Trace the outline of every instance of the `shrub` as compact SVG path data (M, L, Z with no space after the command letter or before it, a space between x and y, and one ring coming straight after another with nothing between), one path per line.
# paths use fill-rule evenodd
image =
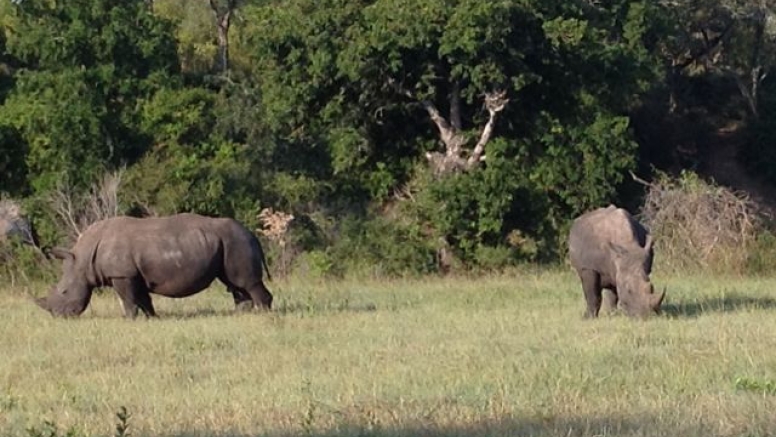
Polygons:
M774 259L776 259L776 236L771 230L763 230L757 234L750 248L746 262L746 273L751 274L767 274L772 272L774 268Z
M345 217L339 221L335 230L336 235L330 248L329 253L336 266L349 273L365 274L372 276L383 276L430 273L437 270L435 247L419 226L412 223L404 223L381 216Z
M49 278L51 271L38 244L37 238L28 219L23 215L23 210L19 203L11 199L1 199L0 204L0 276L13 286L22 283L29 283L30 281Z
M15 237L6 241L0 242L0 277L7 283L14 287L21 284L28 284L40 281L54 281L57 273L57 265L46 260L39 248L23 243L19 238Z
M709 270L717 272L743 272L751 261L750 252L763 225L759 215L757 205L744 195L701 179L696 173L684 171L677 179L659 172L656 180L648 185L648 191L640 215L641 222L650 229L656 240L656 253L655 262L663 269L673 271Z

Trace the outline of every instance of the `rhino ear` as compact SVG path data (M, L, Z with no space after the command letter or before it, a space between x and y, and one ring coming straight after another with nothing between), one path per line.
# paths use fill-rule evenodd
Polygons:
M70 251L63 248L55 247L51 249L50 248L49 252L52 256L58 259L64 260L71 259L71 260L75 258L74 254Z

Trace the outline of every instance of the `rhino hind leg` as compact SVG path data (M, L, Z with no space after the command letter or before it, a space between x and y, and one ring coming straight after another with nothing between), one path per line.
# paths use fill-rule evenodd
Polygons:
M228 290L232 295L234 300L235 306L235 311L241 312L244 311L250 311L254 306L253 300L250 295L246 292L242 290L233 287L229 287Z
M599 274L590 270L583 270L578 273L582 284L587 307L585 314L585 318L597 318L601 307L602 299L602 294L601 279Z
M157 315L153 306L149 291L141 284L137 281L132 279L127 278L125 279L117 279L113 281L113 286L120 298L124 309L125 317L130 318L136 318L138 314L138 310L142 310L147 317L156 317Z
M260 278L253 278L251 282L238 277L232 278L225 274L218 276L219 280L226 285L228 291L232 293L235 303L236 310L248 310L254 307L262 309L271 309L273 297Z
M261 308L269 310L273 301L273 297L261 280L258 283L251 287L247 289L248 294L250 295L254 303L257 308Z

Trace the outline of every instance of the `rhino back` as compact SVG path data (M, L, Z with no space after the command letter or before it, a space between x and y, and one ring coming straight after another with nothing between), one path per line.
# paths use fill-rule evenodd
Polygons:
M572 225L569 235L569 255L572 266L578 269L606 270L611 268L611 259L609 243L614 243L626 249L632 249L643 248L646 243L647 230L624 209L609 206L588 212L577 218Z
M159 289L162 293L183 294L207 285L223 269L225 248L240 246L239 239L246 236L234 236L234 221L230 219L211 218L192 214L178 214L173 216L149 218L118 217L102 221L91 228L77 242L78 249L92 260L91 265L84 270L92 269L95 283L109 283L111 278L141 276L152 289Z

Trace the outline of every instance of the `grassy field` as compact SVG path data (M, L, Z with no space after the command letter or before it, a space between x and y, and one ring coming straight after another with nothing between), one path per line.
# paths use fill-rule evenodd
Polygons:
M663 316L640 322L615 313L593 321L584 320L581 288L570 271L517 273L485 278L329 282L275 281L268 284L277 298L273 314L231 314L231 297L220 287L184 300L154 299L161 319L128 321L121 318L121 307L112 291L96 297L80 320L54 319L31 303L23 290L0 289L0 435L42 434L45 420L57 424L61 436L68 429L81 436L113 435L118 409L127 408L131 435L136 437L231 436L565 436L763 436L776 434L776 279L654 276L656 284L669 286Z

